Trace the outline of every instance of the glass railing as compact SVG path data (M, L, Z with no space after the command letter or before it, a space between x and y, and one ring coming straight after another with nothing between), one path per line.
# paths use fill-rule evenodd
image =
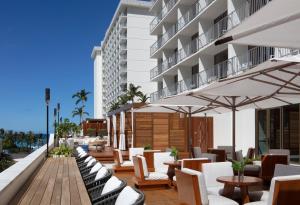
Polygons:
M283 48L263 47L256 47L249 50L245 53L241 55L233 57L227 60L215 65L211 69L206 69L196 74L192 75L192 77L183 80L173 85L176 86L176 93L181 93L185 91L195 89L221 79L227 78L227 77L236 75L244 71L252 68L274 57L278 58L287 56L291 56L300 54L300 50L298 49ZM161 99L161 98L169 96L174 95L174 92L168 92L164 91L162 95L157 95L157 100ZM171 90L174 88L171 86ZM164 90L168 90L166 87Z
M152 32L154 29L159 23L168 13L175 5L176 4L178 0L169 0L166 5L162 8L161 12L154 18L150 24L150 31Z
M151 46L150 51L151 55L152 55L160 48L186 25L190 22L204 9L214 1L215 0L198 0L192 7L192 8L188 10L185 14L178 19L177 23L173 24L161 37L159 37L157 41Z

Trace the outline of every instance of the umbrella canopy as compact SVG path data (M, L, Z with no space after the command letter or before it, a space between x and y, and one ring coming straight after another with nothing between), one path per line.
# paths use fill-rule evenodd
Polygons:
M300 48L299 31L300 33L300 0L273 0L249 17L245 19L242 23L227 33L219 40L214 44L219 45L225 43L234 43L248 45L252 45L291 48Z

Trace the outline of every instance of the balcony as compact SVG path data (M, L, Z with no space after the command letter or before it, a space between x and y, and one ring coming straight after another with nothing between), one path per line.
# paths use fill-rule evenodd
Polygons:
M215 0L198 0L192 7L192 8L188 10L185 14L178 19L177 23L174 24L160 37L158 39L151 47L150 50L151 56L159 49L182 29L197 16L207 7Z
M154 18L150 24L150 31L151 33L154 29L168 13L175 5L176 4L178 0L169 0L167 4L163 7L160 13Z
M165 88L150 95L151 101L152 102L156 101L162 98L166 97L186 91L201 87L210 83L232 76L239 74L244 71L248 70L274 57L278 58L286 56L291 56L300 54L300 49L281 48L263 47L256 47L241 55L233 57L227 60L215 65L211 69L206 69L196 74L192 75L192 77L183 80L174 85L176 86L176 93L172 85L170 89Z

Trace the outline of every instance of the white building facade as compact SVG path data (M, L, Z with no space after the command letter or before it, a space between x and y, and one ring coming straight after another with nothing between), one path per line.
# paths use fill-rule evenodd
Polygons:
M95 88L94 93L95 101L94 107L95 113L94 118L103 118L108 111L111 104L117 101L118 97L125 93L130 83L134 84L136 86L141 86L141 91L145 94L149 95L156 90L156 83L150 81L150 69L156 66L156 60L150 58L150 53L149 48L155 41L155 36L151 36L149 33L149 29L150 23L153 18L149 11L152 4L148 1L130 0L121 0L116 10L110 25L100 46L100 52L95 52L95 47L92 56L94 63Z
M150 25L150 31L151 35L156 36L156 42L151 46L150 51L151 58L156 59L158 65L151 70L151 81L157 82L157 90L150 95L152 103L162 98L180 93L184 91L202 87L212 82L235 74L246 69L250 69L263 62L273 57L280 57L294 52L294 49L284 48L260 47L249 45L239 45L227 44L215 46L214 42L227 32L243 23L243 21L269 3L271 0L154 0L153 5L150 10L155 16ZM249 147L257 147L257 119L256 121L257 112L254 108L237 112L236 119L236 150L242 149L245 155ZM221 145L232 145L231 118L231 112L223 114L217 114L213 115L214 121L214 147Z

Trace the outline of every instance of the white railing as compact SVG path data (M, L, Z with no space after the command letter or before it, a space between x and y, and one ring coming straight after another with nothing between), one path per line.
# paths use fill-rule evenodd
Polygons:
M26 182L29 178L42 163L44 162L46 154L46 145L44 145L16 163L2 172L0 174L0 200L1 198L0 204L9 204L11 200L15 197L18 192ZM52 135L51 133L49 140L49 148L53 148L54 137L53 133Z

